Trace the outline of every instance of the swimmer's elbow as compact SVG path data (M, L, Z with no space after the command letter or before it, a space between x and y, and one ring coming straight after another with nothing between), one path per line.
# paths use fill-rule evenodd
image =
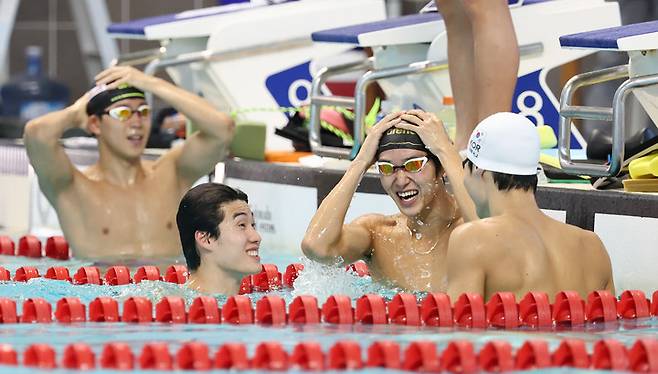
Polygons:
M24 128L24 131L23 138L26 143L39 138L42 132L40 129L42 126L39 124L38 119L34 119L27 122Z
M28 153L32 145L37 145L46 143L50 141L51 137L46 127L38 118L29 121L25 126L23 136L23 140L26 145Z
M222 112L218 112L218 116L216 122L221 125L215 127L217 130L215 134L216 137L226 143L230 143L232 140L236 130L236 124L234 120L231 116L227 114Z
M334 257L329 246L324 245L318 240L305 236L302 241L301 246L302 251L305 256L313 260L322 262L330 259Z

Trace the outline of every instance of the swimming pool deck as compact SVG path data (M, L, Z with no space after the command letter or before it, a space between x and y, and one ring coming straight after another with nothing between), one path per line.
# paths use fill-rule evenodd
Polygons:
M540 208L566 212L566 222L590 230L594 230L594 219L596 214L604 214L658 218L658 193L637 193L620 190L596 190L588 184L557 184L551 183L539 186L536 196ZM297 164L275 163L230 159L225 162L225 177L256 182L260 182L316 188L318 206L340 179L344 171L337 169L307 167ZM16 140L0 139L0 175L27 175L29 161L23 147ZM77 149L67 148L67 153L78 167L92 165L98 157L95 149ZM374 194L385 194L380 184L377 174L367 173L356 192ZM151 151L147 150L145 158L155 158L163 151L157 150Z
M536 194L539 206L543 209L566 211L566 222L590 230L594 230L594 219L596 214L608 214L658 218L658 193L642 193L626 192L622 190L597 190L588 184L550 184L540 185ZM311 168L295 164L267 163L245 160L227 160L225 169L226 177L246 180L317 188L317 204L319 205L341 178L344 172L336 169ZM376 194L386 194L380 184L378 175L373 173L367 173L356 192Z

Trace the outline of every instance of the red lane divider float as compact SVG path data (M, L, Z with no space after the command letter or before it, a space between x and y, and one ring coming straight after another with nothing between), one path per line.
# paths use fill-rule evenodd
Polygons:
M217 369L240 370L254 369L261 370L286 370L291 369L314 370L357 370L365 368L381 368L431 372L447 371L454 372L496 372L556 367L644 372L658 372L658 339L639 339L628 348L618 341L607 339L595 342L591 356L585 348L585 341L566 339L551 353L546 342L536 340L526 341L516 352L506 341L488 341L477 352L470 341L450 341L443 351L439 352L434 342L416 341L409 343L403 351L398 343L383 341L374 342L363 352L359 342L347 340L337 341L325 353L317 342L298 342L289 354L279 342L262 342L257 345L252 358L248 357L246 346L240 343L224 343L214 351L204 342L188 342L181 345L176 352L171 352L167 343L151 342L144 345L137 356L126 343L114 342L105 344L97 355L86 343L76 343L65 346L58 360L56 352L49 344L31 344L22 353L22 365L37 368L60 368L86 370L96 368L126 370L140 369L161 370L204 370ZM15 349L9 344L0 344L0 365L17 365L21 362Z
M625 291L618 303L608 291L594 291L589 295L587 304L573 292L559 292L556 297L556 305L547 304L548 296L542 293L531 292L517 305L511 293L496 293L485 305L480 295L463 293L452 306L447 295L440 293L429 293L419 304L414 295L402 293L395 295L388 304L380 295L367 294L356 300L354 309L350 297L332 294L320 308L316 298L308 295L297 296L287 305L281 296L271 294L263 296L253 305L251 299L244 295L231 295L221 307L215 298L207 296L197 297L187 309L183 298L174 296L165 297L155 304L147 298L137 296L126 299L123 303L123 316L119 312L119 301L109 297L98 297L87 305L82 304L77 297L64 297L53 306L41 298L26 299L23 304L23 315L18 316L15 300L0 297L0 323L48 323L54 320L61 323L90 322L166 323L241 324L262 324L271 325L328 323L333 324L395 324L413 326L514 329L520 326L540 328L566 328L581 326L585 323L597 323L621 319L651 318L656 308L640 291ZM100 281L99 274L92 269L86 268L75 275L83 273L87 280ZM24 266L16 276L25 280L37 271ZM50 268L48 274L53 277L66 278L67 272ZM117 279L122 276L117 272L112 274ZM658 294L657 290L653 296L654 301Z
M47 238L44 246L37 236L29 235L25 235L19 239L17 248L15 243L9 236L0 236L0 255L6 255L13 256L15 255L36 258L40 258L44 256L59 260L67 260L71 257L68 242L61 236L54 236Z
M64 274L68 269L64 270L53 267L53 271L49 271L45 277L49 279L71 281L75 284L122 285L133 283L139 283L145 280L155 281L162 280L173 283L182 284L186 282L188 275L187 268L183 265L171 265L166 271L164 276L160 275L160 270L154 266L144 266L139 268L132 279L128 268L124 266L114 266L108 269L104 277L100 276L100 271L94 267L83 267L79 268L72 279ZM0 255L16 255L37 258L45 256L60 260L67 260L71 257L68 242L61 236L48 237L43 250L42 243L35 235L25 235L19 239L18 249L13 240L7 236L0 236ZM302 264L295 263L288 266L283 274L279 272L276 266L271 264L264 264L261 273L244 278L240 290L240 294L255 292L265 292L284 287L291 287L304 267ZM350 271L359 276L369 276L369 269L362 260L346 266L346 271ZM24 281L41 276L30 274L15 276L15 281ZM10 279L8 271L0 266L0 281L5 281Z
M13 240L9 237L7 236L0 236L0 255L7 255L12 256L16 254L15 249L15 244Z

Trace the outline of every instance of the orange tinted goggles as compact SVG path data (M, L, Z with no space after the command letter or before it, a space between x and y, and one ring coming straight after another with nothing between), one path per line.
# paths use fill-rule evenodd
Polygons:
M113 108L107 111L103 112L103 114L108 114L113 118L122 122L126 121L131 118L134 113L137 113L141 119L147 118L151 114L151 109L149 105L140 105L137 109L133 109L127 106L121 106Z
M389 162L385 161L377 161L376 164L378 170L380 174L387 176L392 175L398 169L402 169L408 172L412 173L416 173L421 171L428 161L428 157L424 156L423 157L413 158L406 161L401 165L395 165Z

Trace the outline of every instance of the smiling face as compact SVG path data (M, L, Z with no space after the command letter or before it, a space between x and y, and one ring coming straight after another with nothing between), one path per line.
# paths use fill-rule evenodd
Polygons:
M100 142L114 153L122 158L129 159L139 158L144 150L151 128L151 118L150 113L146 115L139 114L139 108L143 109L146 104L146 100L139 98L120 100L106 108L104 114L93 117L90 129L98 138ZM134 112L127 120L122 121L112 116L107 112L120 107L125 107Z
M396 168L392 175L380 175L380 181L384 189L395 202L401 213L407 216L415 216L420 214L424 208L428 207L437 195L442 186L438 178L435 162L428 161L421 170L415 173L409 172L401 168ZM382 161L389 162L396 166L401 166L407 161L411 159L427 156L427 152L411 149L391 149L393 150L382 151L377 160Z
M259 254L259 248L261 240L260 234L256 231L254 219L251 210L245 201L236 200L220 205L225 217L219 225L219 238L211 239L202 256L202 262L210 261L219 268L229 273L246 274L255 274L261 271L261 266Z

